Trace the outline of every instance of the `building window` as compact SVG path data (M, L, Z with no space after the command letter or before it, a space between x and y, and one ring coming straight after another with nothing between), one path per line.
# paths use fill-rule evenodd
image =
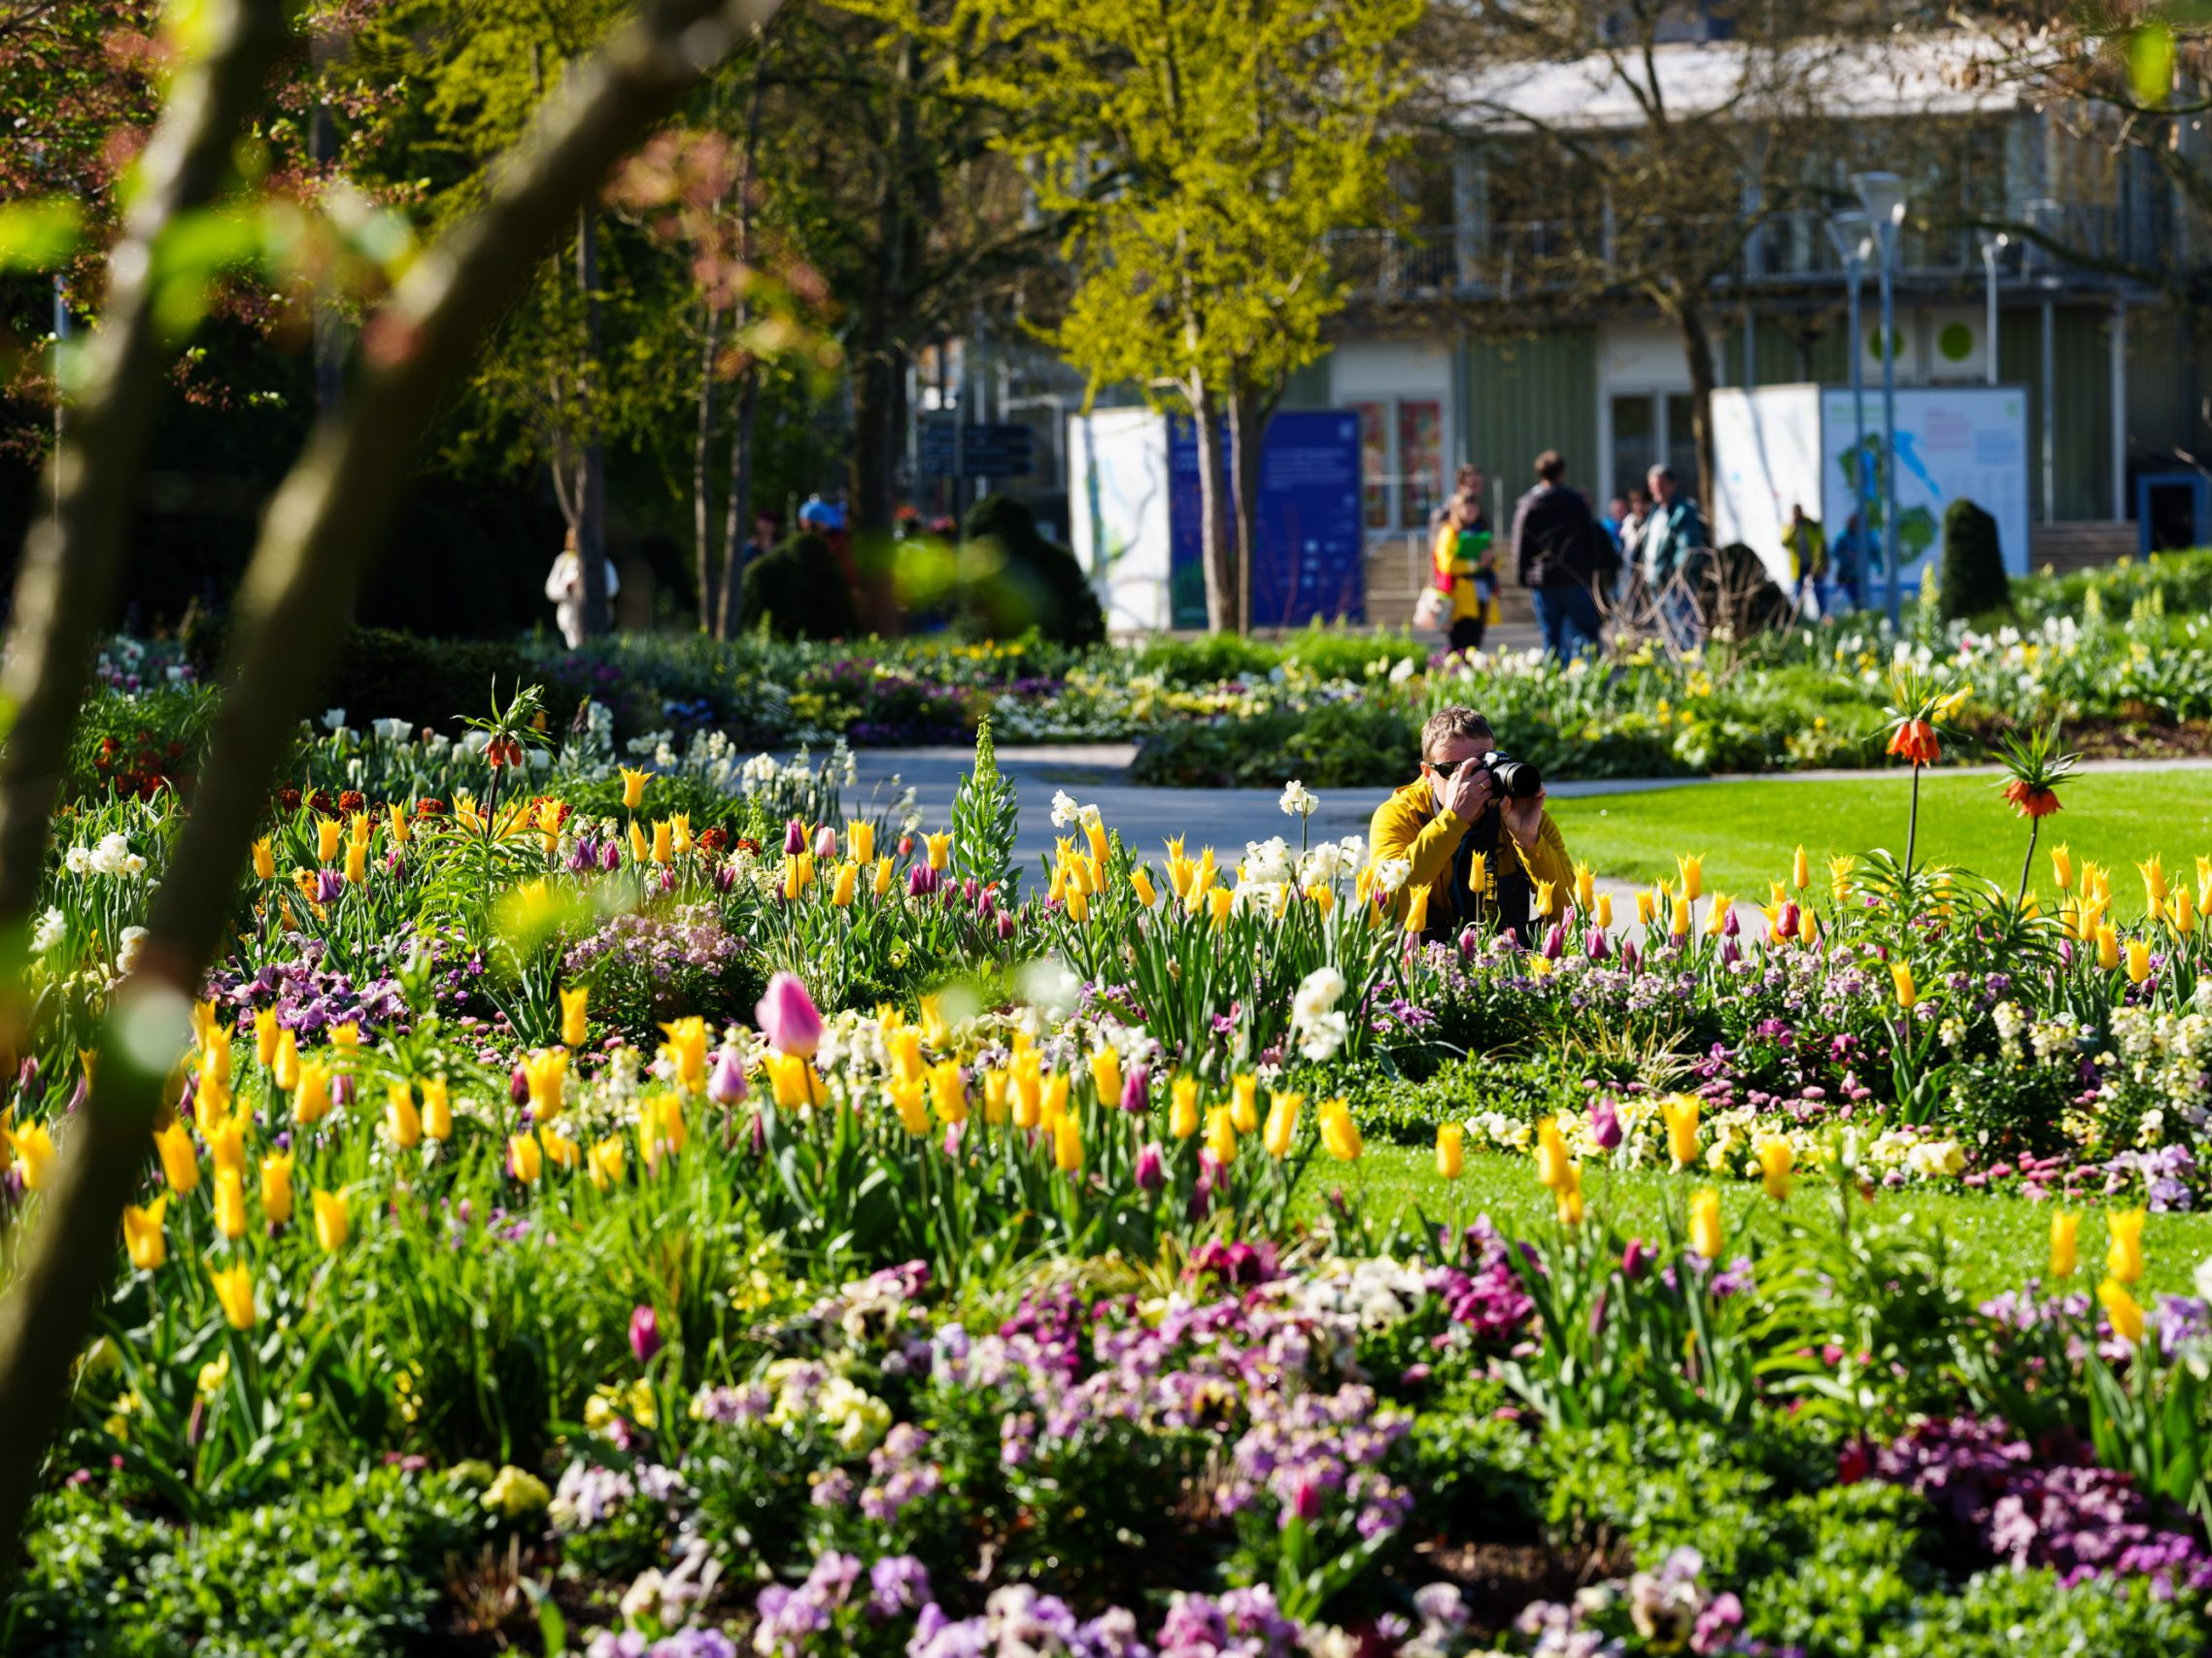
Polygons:
M1396 530L1424 530L1445 496L1444 437L1441 400L1430 398L1361 401L1347 405L1360 420L1364 522L1371 534Z

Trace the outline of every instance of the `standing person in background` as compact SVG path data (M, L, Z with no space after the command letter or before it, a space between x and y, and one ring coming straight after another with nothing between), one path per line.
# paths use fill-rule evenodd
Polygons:
M1648 476L1653 507L1640 539L1645 577L1656 601L1661 630L1672 649L1685 652L1695 648L1702 638L1702 621L1695 594L1709 563L1710 536L1696 502L1683 493L1671 466L1655 465Z
M555 604L557 626L569 649L578 649L584 641L584 575L576 529L567 529L562 550L550 569L545 589L547 598ZM612 559L605 560L606 598L610 609L620 586Z
M1452 495L1432 545L1432 569L1435 588L1450 596L1448 638L1450 651L1464 655L1480 649L1484 635L1487 606L1496 590L1495 552L1488 532L1478 527L1480 520L1480 500L1473 493L1463 491Z
M1807 517L1801 502L1793 502L1781 539L1790 558L1794 592L1800 607L1811 610L1816 618L1825 614L1825 606L1821 596L1828 566L1828 550L1824 530L1820 521Z
M1556 450L1546 450L1535 459L1538 484L1517 502L1511 537L1513 558L1520 584L1532 592L1537 618L1543 630L1547 655L1556 665L1599 645L1602 626L1594 595L1597 584L1610 581L1618 561L1611 537L1596 522L1583 495L1564 485L1565 459Z
M1474 503L1475 521L1472 526L1476 531L1488 532L1490 527L1483 502L1485 480L1481 468L1472 463L1465 463L1456 468L1451 494L1430 517L1429 531L1432 542L1446 524L1451 520L1458 496L1469 495Z
M1861 586L1866 572L1876 560L1874 541L1862 525L1860 515L1855 512L1848 517L1846 528L1831 548L1828 563L1828 577L1822 584L1821 603L1823 616L1838 614L1845 608L1857 609L1861 603Z
M1633 486L1627 491L1624 515L1620 521L1619 541L1622 563L1616 580L1613 597L1616 607L1625 609L1630 605L1642 571L1640 541L1648 523L1651 505L1649 493L1642 486Z

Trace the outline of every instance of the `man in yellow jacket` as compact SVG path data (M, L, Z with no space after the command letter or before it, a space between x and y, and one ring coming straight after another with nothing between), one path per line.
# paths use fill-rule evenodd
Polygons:
M1503 797L1480 760L1498 746L1486 721L1473 709L1450 706L1432 715L1422 729L1420 778L1397 791L1376 810L1370 827L1370 857L1377 871L1399 862L1410 866L1392 900L1393 912L1405 921L1417 909L1423 939L1451 939L1470 924L1514 931L1523 945L1535 942L1535 928L1562 911L1572 892L1572 872L1561 833L1544 808L1544 793L1519 800Z

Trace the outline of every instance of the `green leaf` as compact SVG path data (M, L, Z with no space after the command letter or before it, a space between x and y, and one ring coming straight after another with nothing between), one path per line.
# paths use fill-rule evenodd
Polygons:
M2135 30L2128 44L2128 65L2131 87L2138 102L2149 107L2162 107L2171 90L2175 58L2173 34L2170 25L2161 20L2149 23Z
M49 197L0 204L0 270L30 270L50 268L63 261L79 245L82 207L69 197Z

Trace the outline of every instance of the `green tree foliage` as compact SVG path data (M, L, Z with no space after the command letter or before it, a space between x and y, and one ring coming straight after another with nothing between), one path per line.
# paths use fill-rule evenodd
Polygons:
M1321 352L1321 329L1344 294L1330 269L1330 232L1383 218L1394 148L1383 120L1407 90L1405 57L1393 49L1421 15L1421 0L1239 0L1211 6L1162 0L960 0L958 29L994 49L977 56L964 88L1010 114L1002 147L1021 159L1044 210L1066 215L1075 288L1052 339L1095 388L1126 383L1197 422L1208 617L1215 630L1244 626L1260 440L1288 375ZM1234 536L1218 485L1217 422L1229 422L1236 503Z
M776 637L818 639L851 638L860 632L853 594L828 543L819 535L809 532L796 535L746 567L742 578L740 627L747 632L764 626Z
M1997 524L1993 517L1971 500L1961 498L1952 501L1944 516L1942 563L1937 586L1937 607L1946 620L1963 619L2004 606L2009 597L2009 583L2002 559Z

